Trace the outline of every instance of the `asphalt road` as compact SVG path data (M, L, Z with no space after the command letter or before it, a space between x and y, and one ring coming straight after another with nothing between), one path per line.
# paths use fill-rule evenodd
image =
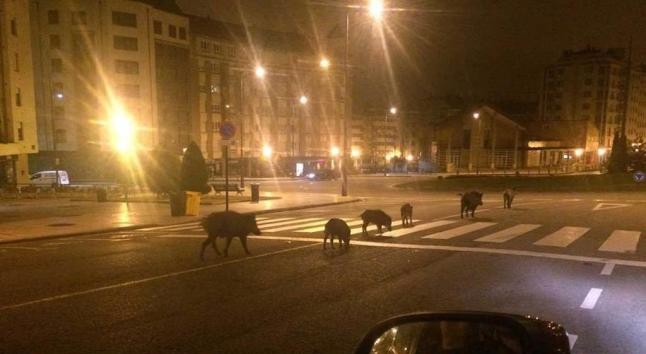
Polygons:
M248 241L252 256L245 256L237 239L232 244L229 257L218 257L208 248L204 263L197 256L204 235L192 224L170 227L0 246L0 353L349 353L374 323L394 315L416 311L479 310L531 314L562 323L572 335L573 353L646 353L646 242L640 239L646 224L642 208L646 206L646 194L543 194L519 195L512 210L503 210L500 196L487 195L475 219L460 219L456 195L400 193L375 180L355 189L369 197L360 203L264 215L259 222L263 234ZM355 220L363 209L381 207L399 221L398 208L406 200L414 204L415 228L396 227L384 236L353 234L350 251L322 250L322 233L315 229L331 216L348 218L357 227ZM298 188L303 182L283 182L280 188ZM327 192L325 184L304 186Z

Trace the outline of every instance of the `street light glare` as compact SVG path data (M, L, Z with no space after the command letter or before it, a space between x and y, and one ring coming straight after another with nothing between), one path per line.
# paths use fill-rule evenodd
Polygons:
M575 156L577 157L581 157L583 154L584 150L582 148L578 148L573 152L575 152Z
M330 61L326 58L322 58L319 64L322 69L328 69L330 65Z
M602 157L607 153L607 149L605 147L601 147L597 149L599 150L597 151L599 156Z
M395 107L391 107L389 111L390 111L391 114L395 115L397 112L397 108Z
M135 145L135 124L123 111L119 110L113 114L110 124L111 126L112 139L114 147L116 150L122 153L126 153L132 151Z
M370 0L368 8L370 16L375 20L379 21L382 18L384 9L384 4L382 0Z
M308 102L308 100L307 96L303 95L301 95L299 99L299 102L303 105L307 104Z
M268 145L264 145L262 148L262 156L265 158L269 158L271 157L273 153L273 149L269 146Z
M411 161L415 158L414 157L412 154L408 154L406 157L406 160L410 162Z
M480 113L478 112L474 112L473 114L473 118L475 119L479 119L480 115Z
M351 157L356 159L357 157L358 159L361 155L361 150L357 148L353 148L352 150L351 148Z
M339 156L340 152L339 148L335 146L333 146L330 151L331 155L334 157L335 157Z
M266 74L266 70L262 66L258 65L255 69L255 73L256 77L260 78L264 78Z

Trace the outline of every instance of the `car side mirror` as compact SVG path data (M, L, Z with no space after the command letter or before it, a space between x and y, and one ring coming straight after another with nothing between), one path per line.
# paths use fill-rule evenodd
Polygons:
M355 353L360 354L423 354L446 353L465 354L478 353L525 354L570 353L568 337L564 328L558 323L542 320L535 317L481 312L444 312L440 313L419 313L400 316L384 321L373 328L362 340Z

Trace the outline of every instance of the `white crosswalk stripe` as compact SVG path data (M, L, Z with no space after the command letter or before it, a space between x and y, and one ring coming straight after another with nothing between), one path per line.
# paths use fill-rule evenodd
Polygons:
M303 233L311 233L320 232L324 231L325 226L323 225L328 222L327 221L323 222L322 226L311 227L299 230L296 230L296 232ZM351 218L347 219L343 218L343 220L347 222L348 226L352 227L353 226L361 225L363 222L362 220L352 221L353 219Z
M474 223L465 225L444 231L428 235L422 237L428 239L440 239L444 240L453 238L472 232L492 226L497 224L492 222L476 222Z
M296 225L295 228L299 225L305 224L309 222L315 222L313 221L319 222L323 219L319 218L304 218L302 219L292 220L279 222L277 223L273 223L269 225L261 225L264 227L261 227L261 231L269 232L273 232L280 227L289 225L291 226Z
M506 242L515 238L523 234L527 233L540 227L542 225L534 224L520 224L513 226L477 239L474 241L482 242L486 242L501 243Z
M392 231L384 232L382 236L391 237L399 237L417 232L426 230L446 225L451 224L457 222L453 220L440 220L438 221L416 225L412 227L407 228L403 228L396 230ZM420 220L413 220L414 223Z
M328 222L328 220L320 219L318 221L305 223L303 224L297 224L280 227L267 229L263 231L266 232L277 232L291 230L306 227L304 228L317 226L319 227L324 224Z
M553 233L535 242L534 241L534 245L545 246L562 247L566 247L589 231L589 228L581 227L565 226Z
M352 235L357 234L362 232L362 227L357 227L359 228L353 228L351 229L351 233ZM377 230L377 226L375 225L371 225L367 227L367 232ZM397 220L399 221L393 221L391 225L392 227L401 225L402 224L402 220ZM386 227L382 227L382 231L387 231L387 229Z
M615 230L602 245L598 250L608 252L633 253L636 251L640 236L641 232L637 231Z
M257 225L264 225L282 221L291 220L295 219L291 217L283 217L285 218L281 218L269 219L258 222L257 220Z

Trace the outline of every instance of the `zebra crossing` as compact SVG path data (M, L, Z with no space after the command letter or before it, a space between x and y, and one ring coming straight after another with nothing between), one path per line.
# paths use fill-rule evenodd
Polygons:
M406 236L411 236L422 242L428 240L439 242L452 241L472 241L481 244L495 244L500 245L517 240L528 243L529 247L538 247L544 249L564 249L572 246L576 241L586 239L586 235L591 234L592 228L577 226L563 226L557 229L538 224L527 224L521 223L513 225L494 222L476 222L457 219L447 219L426 222L418 220L413 220L413 227L402 227L402 220L396 220L392 222L392 231L384 230L382 234L376 235L376 225L370 225L366 230L372 235L390 239L394 239ZM288 232L302 235L322 233L329 217L306 217L256 217L257 223L263 234L280 233ZM596 250L600 252L619 254L634 254L638 252L639 244L641 237L641 231L631 230L613 230L601 241L595 235ZM174 233L195 232L204 233L198 221L186 224L145 228L138 231L147 232L159 232ZM362 233L362 219L354 217L343 218L351 228L351 235L358 235Z

